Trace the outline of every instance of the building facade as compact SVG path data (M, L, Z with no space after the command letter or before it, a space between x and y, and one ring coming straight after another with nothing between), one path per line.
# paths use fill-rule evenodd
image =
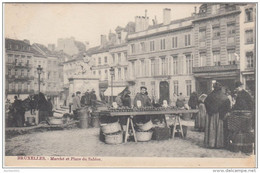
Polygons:
M33 59L34 55L31 49L31 48L30 44L28 40L20 41L22 40L15 40L6 38L5 41L5 62L6 66L5 71L5 91L7 98L13 100L14 95L16 95L22 99L23 99L29 96L29 94L33 94L33 83L34 79L33 72Z
M146 86L148 90L148 95L156 102L161 102L166 99L170 103L173 99L173 92L178 96L181 92L186 98L190 96L191 92L195 91L195 81L192 72L193 63L194 45L192 21L193 17L190 17L178 20L171 20L171 9L164 9L163 23L159 24L154 23L151 27L146 25L148 18L147 16L136 18L136 31L140 31L128 35L128 59L129 63L128 80L133 98L140 89L141 86ZM143 29L139 29L143 27Z
M254 4L248 4L246 5L240 6L241 13L240 16L240 39L240 70L241 74L240 79L244 85L245 89L249 91L254 95L255 91L256 82L255 82L256 60L256 9L256 5Z
M241 48L241 43L244 42L243 38L244 33L241 33L241 26L244 22L241 23L241 14L240 5L236 4L203 4L200 8L199 12L196 16L196 18L193 22L194 26L195 51L194 58L194 66L193 70L196 81L196 86L199 93L209 93L212 89L212 83L216 81L220 82L226 88L232 91L234 90L235 86L234 87L235 82L240 80L240 66L245 62L240 62L241 52L242 46Z

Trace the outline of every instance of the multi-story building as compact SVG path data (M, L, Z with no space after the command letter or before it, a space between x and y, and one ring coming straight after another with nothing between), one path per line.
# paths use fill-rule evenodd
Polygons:
M5 73L5 91L7 98L11 99L13 102L13 98L15 94L16 95L23 99L29 96L29 94L33 94L33 82L34 78L33 73L33 62L32 60L34 55L33 54L30 44L28 40L24 40L24 41L5 38L5 62L6 66Z
M193 22L194 26L194 40L195 45L194 64L193 72L197 82L196 83L197 89L199 93L207 93L211 91L213 82L218 81L227 88L232 91L234 88L235 81L239 81L241 77L244 81L247 74L252 74L254 70L253 60L254 56L253 34L254 30L253 14L255 8L254 4L250 5L234 4L204 4L200 6L199 14L196 14L196 18ZM240 69L242 73L242 77L240 74Z
M240 17L240 64L241 80L244 84L245 89L250 90L254 96L256 83L255 82L256 60L256 49L255 45L256 41L256 10L256 4L249 4L241 6L240 7L241 12Z
M182 93L186 97L190 96L191 92L195 91L195 81L192 73L193 61L194 45L192 20L193 16L177 20L171 20L171 9L163 9L163 23L159 24L155 21L153 26L148 26L148 22L149 18L145 15L144 17L135 17L136 24L135 33L129 34L128 37L128 50L127 57L129 62L128 81L131 86L130 88L133 98L139 90L141 86L147 86L149 97L156 101L160 101L165 100L172 101L173 97L173 93L178 94Z
M33 89L35 94L39 92L39 82L37 69L39 66L42 67L42 71L40 75L40 91L44 93L46 93L46 86L45 84L47 76L47 57L41 53L36 50L34 45L32 45L32 49L34 54L33 63L33 74L34 78L33 85Z
M99 78L99 88L101 92L106 90L108 87L108 83L110 80L111 79L109 69L110 68L109 64L111 64L112 60L111 54L110 54L109 50L109 46L101 46L97 48L96 48L91 51L87 51L89 56L91 56L92 62L93 60L92 71L92 75L95 77Z
M112 58L111 60L110 67L114 68L113 88L117 88L116 90L113 94L117 94L123 90L126 86L128 86L127 80L128 72L128 66L127 53L128 49L127 38L128 34L133 33L134 33L135 29L135 23L131 22L128 22L128 23L124 28L119 26L115 29L116 34L115 35L115 41L114 45L109 48L109 52L110 52ZM111 93L110 92L111 89L109 87L107 93ZM111 82L110 80L109 85L111 88Z
M47 57L45 59L35 64L35 68L39 67L36 65L42 65L43 69L42 75L41 84L45 90L44 94L51 96L52 99L55 105L59 105L59 100L60 92L62 91L63 83L63 78L61 78L60 71L61 70L59 56L56 55L55 52L51 52L47 47L41 44L35 43L32 46L33 48L45 57ZM37 75L37 77L35 76L36 79L38 79L38 75L37 73L37 69L34 69L36 73L33 74ZM35 85L35 92L39 89L36 89L38 85ZM35 79L35 83L38 84L36 81Z

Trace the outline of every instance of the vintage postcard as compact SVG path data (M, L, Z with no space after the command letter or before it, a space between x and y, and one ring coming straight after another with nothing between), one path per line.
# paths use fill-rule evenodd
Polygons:
M257 3L209 3L47 3L7 3L3 4L3 27L4 31L3 46L4 99L3 124L4 168L23 167L78 167L82 168L102 167L198 168L256 168L257 145L256 134L257 125L256 120L256 35Z

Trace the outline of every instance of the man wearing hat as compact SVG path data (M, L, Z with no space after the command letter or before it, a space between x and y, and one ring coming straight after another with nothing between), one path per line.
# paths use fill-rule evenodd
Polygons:
M235 104L233 108L235 110L248 110L252 111L254 107L253 105L253 101L249 93L242 88L243 84L239 81L235 83L237 97L236 98Z
M74 119L77 119L78 116L77 111L81 108L80 97L81 92L79 90L78 92L77 90L76 95L73 99L73 107L72 108L74 116Z
M134 99L134 106L137 107L137 101L140 101L141 103L141 107L151 106L152 104L151 105L151 101L150 99L146 93L147 92L147 88L144 86L143 85L140 89L140 93L137 93L137 94Z
M152 104L150 98L148 97L147 88L144 86L143 85L140 89L140 93L137 93L134 99L134 107L141 107L139 106L144 107L151 106ZM146 116L139 116L135 117L135 122L138 123L145 123L147 122L152 118L148 115L144 115Z

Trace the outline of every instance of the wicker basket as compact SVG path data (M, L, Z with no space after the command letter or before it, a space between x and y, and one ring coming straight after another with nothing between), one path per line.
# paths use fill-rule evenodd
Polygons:
M154 125L153 124L151 120L146 123L144 124L136 124L137 126L139 131L147 131L153 128Z
M121 144L123 141L123 133L120 131L119 133L113 134L105 135L105 143L110 144Z
M227 120L228 130L235 132L240 132L238 131L245 132L249 132L252 128L252 118L249 116L245 116L231 115L227 117Z
M60 125L64 123L62 118L49 118L48 123L51 125Z
M153 131L138 132L137 130L136 135L137 141L143 142L148 141L150 141L152 137Z
M109 134L114 133L120 131L121 131L121 127L119 123L120 122L114 122L116 123L102 124L100 125L101 127L102 132L106 134Z
M60 118L62 118L63 117L63 113L54 112L53 115L53 117Z

